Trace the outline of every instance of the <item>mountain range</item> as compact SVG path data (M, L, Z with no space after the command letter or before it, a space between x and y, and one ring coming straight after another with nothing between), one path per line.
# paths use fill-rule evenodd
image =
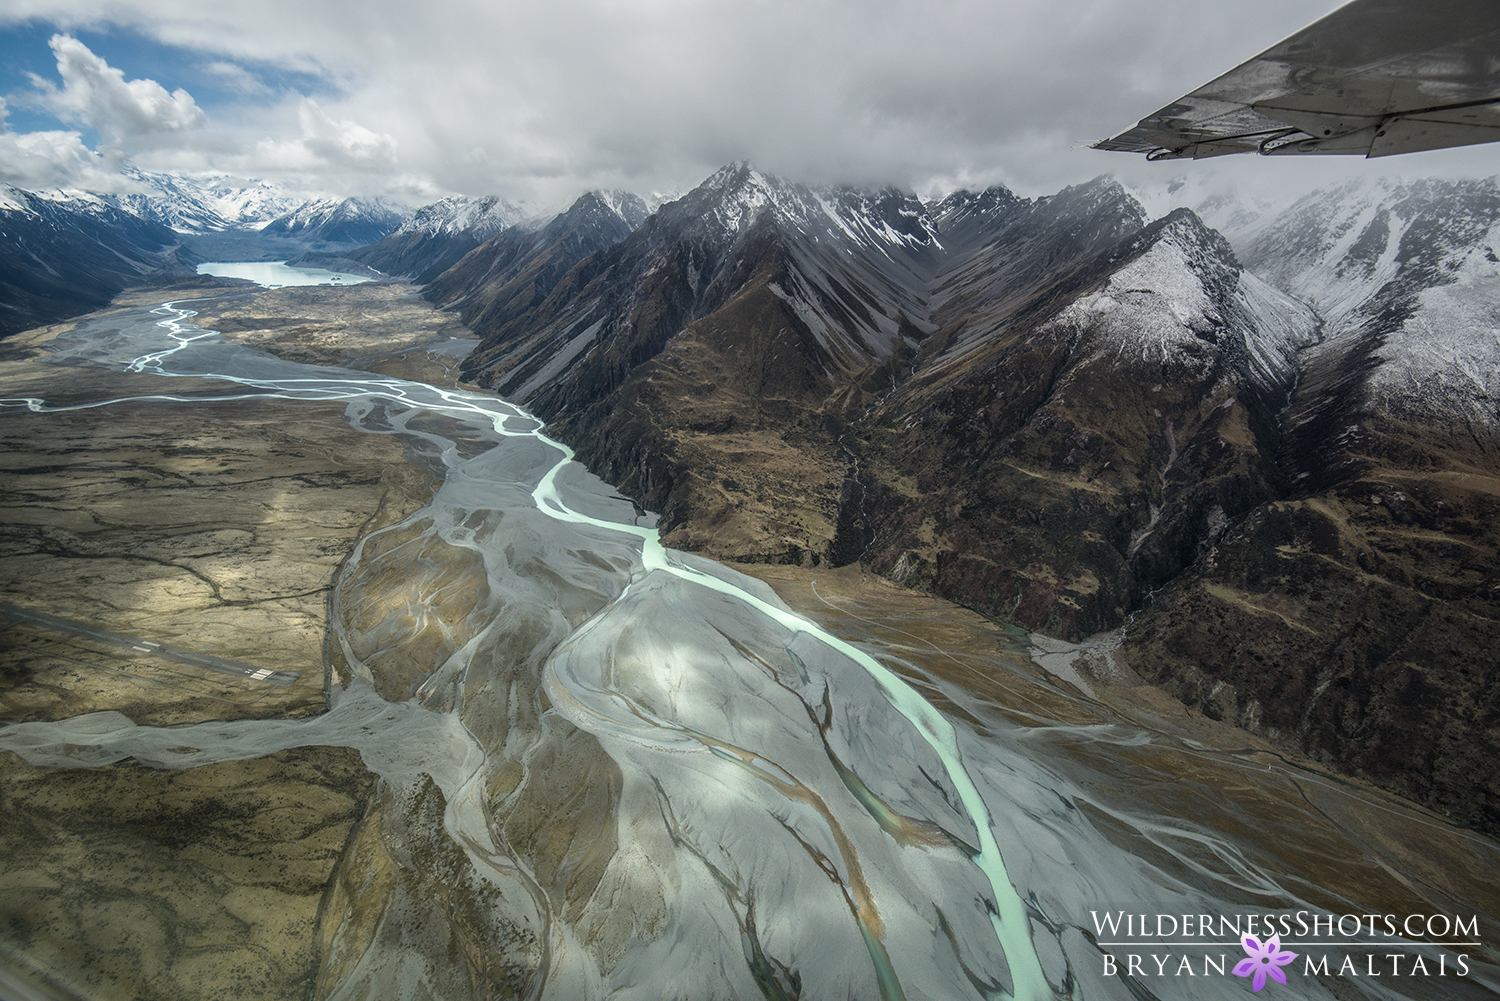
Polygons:
M1030 201L1002 189L957 193L932 206L900 191L813 190L734 165L655 213L621 241L584 258L528 307L463 315L482 342L465 363L468 376L530 406L601 475L661 514L665 542L728 560L860 563L897 581L1071 641L1123 627L1116 651L1093 665L1104 680L1157 683L1192 706L1492 830L1500 828L1495 643L1500 640L1496 374L1500 369L1494 183L1372 182L1330 190L1237 232L1238 249L1187 209L1150 221L1139 202L1107 178ZM434 302L462 304L479 287L456 268L427 287Z
M1109 178L1027 200L999 186L928 203L901 189L808 188L735 163L660 206L621 192L588 192L561 213L536 215L498 198L452 198L410 213L373 204L274 205L263 193L180 199L151 219L103 196L79 202L77 226L115 224L140 244L120 282L191 253L196 225L245 234L256 211L259 238L299 242L320 262L348 261L423 283L426 297L458 314L481 342L463 364L466 377L531 407L597 473L660 514L666 544L727 560L864 566L897 581L1066 641L1111 634L1078 663L1103 682L1159 685L1191 706L1490 831L1500 830L1500 676L1492 653L1500 639L1500 410L1500 188L1495 182L1365 181L1317 192L1281 213L1216 202L1151 218L1141 202ZM13 218L59 211L62 201L10 192L3 252L20 261L38 237L13 238Z
M129 170L122 177L135 191L105 193L72 191L29 192L0 184L0 316L0 336L100 308L124 288L163 278L176 280L193 273L197 263L210 260L285 260L313 253L348 251L373 243L404 224L412 211L380 199L354 198L300 199L271 182L245 182L221 175L198 177Z
M125 287L147 284L163 275L191 273L194 260L184 249L180 235L160 222L137 215L110 198L82 193L37 193L0 185L0 337L104 307Z

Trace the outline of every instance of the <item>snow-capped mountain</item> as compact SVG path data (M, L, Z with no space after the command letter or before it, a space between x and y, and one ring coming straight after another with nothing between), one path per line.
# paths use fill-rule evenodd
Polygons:
M282 186L273 182L253 179L243 180L220 174L196 177L175 173L153 173L131 168L124 173L142 188L143 192L114 196L122 209L185 234L198 234L232 230L257 231L274 219L298 208L304 201L287 193Z
M491 331L540 304L578 262L627 238L649 215L647 202L632 193L617 191L588 191L565 211L550 218L529 220L504 230L469 253L430 284L423 294L434 303L457 312L474 331Z
M501 231L520 222L530 214L526 208L498 196L491 195L482 197L452 196L424 206L414 211L393 235L404 236L412 234L435 235L449 235L464 234L481 241L497 235Z
M372 244L398 228L414 213L410 210L381 198L347 198L343 199L321 199L307 202L267 223L260 231L261 235L298 238L315 248L336 246L353 247Z
M765 324L781 323L797 344L785 358L799 384L831 386L835 380L914 347L927 326L924 285L942 250L927 210L915 196L892 189L870 192L847 188L815 190L760 173L743 163L719 171L683 198L662 206L625 240L588 266L609 271L612 279L491 329L478 327L486 342L467 363L470 374L524 398L540 393L557 402L540 406L576 406L595 399L598 380L617 386L638 360L653 358L677 331L732 304L744 308L753 297Z
M165 270L187 271L191 258L180 251L178 234L156 222L145 220L119 207L110 196L77 192L30 192L0 184L0 336L100 308L125 287L143 283Z
M497 196L475 197L455 196L418 208L393 232L368 246L346 254L349 259L382 272L423 283L430 282L481 244L510 228L528 221L529 213L525 208Z
M174 230L209 255L226 254L251 257L285 256L303 249L351 248L373 243L402 224L412 214L410 210L380 198L322 198L307 200L289 194L279 185L269 181L235 179L226 175L192 176L175 173L153 173L131 168L124 173L141 190L127 193L96 194L73 192L57 195L79 203L97 202ZM266 237L262 244L245 238L255 236Z
M1294 383L1296 349L1313 339L1317 321L1309 309L1243 272L1226 242L1185 209L1146 226L1143 208L1112 181L1100 180L1010 209L997 220L983 248L933 281L935 328L907 378L859 421L868 444L863 475L866 485L920 483L917 498L870 489L856 547L872 565L903 580L974 601L979 594L1000 614L1058 633L1079 635L1110 627L1147 593L1191 564L1222 525L1275 494L1279 478L1267 434Z
M1439 414L1462 413L1479 422L1500 422L1500 227L1500 184L1495 179L1461 182L1358 180L1307 196L1240 246L1245 264L1279 288L1311 305L1324 320L1326 345L1318 353L1367 356L1373 364L1365 384L1376 399L1387 405Z
M937 242L937 233L925 206L911 194L891 188L870 192L848 187L817 190L765 174L742 162L722 168L683 198L671 204L673 214L691 213L702 219L704 226L724 239L745 233L754 223L767 216L806 235L867 247L886 254L898 246L909 249L933 247Z
M1047 325L1054 330L1069 329L1088 338L1088 348L1112 354L1116 362L1135 361L1158 363L1202 376L1226 365L1239 379L1269 389L1288 386L1296 379L1297 352L1317 342L1321 322L1312 309L1238 267L1229 244L1188 210L1177 210L1141 239L1151 241L1149 249L1110 274L1103 287L1068 304Z

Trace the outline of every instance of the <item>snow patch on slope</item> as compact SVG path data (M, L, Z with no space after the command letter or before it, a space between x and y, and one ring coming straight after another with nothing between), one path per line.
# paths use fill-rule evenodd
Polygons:
M1224 321L1183 249L1170 240L1161 240L1133 261L1111 274L1103 289L1079 299L1065 307L1054 322L1087 331L1094 346L1113 351L1117 358L1156 363L1178 362L1197 367L1206 362L1201 335L1223 326Z
M1323 317L1331 332L1338 334L1361 320L1361 308L1372 301L1383 288L1396 277L1401 268L1397 258L1401 241L1409 222L1377 203L1363 205L1339 236L1323 250L1318 262L1323 266L1310 266L1286 280L1286 291L1311 305ZM1371 259L1351 258L1351 252L1361 245L1371 246L1379 252Z
M1381 362L1368 383L1379 399L1402 401L1407 407L1437 414L1455 411L1486 424L1500 423L1500 287L1500 264L1490 261L1478 247L1463 260L1456 283L1427 288L1419 294L1416 312L1387 337L1377 354Z
M1214 366L1227 361L1263 386L1284 383L1294 376L1296 350L1316 341L1318 317L1306 307L1235 267L1232 261L1214 253L1203 238L1208 233L1196 221L1168 227L1150 248L1109 276L1103 288L1071 303L1050 323L1085 333L1091 347L1112 353L1120 361L1182 366L1204 375Z
M1460 182L1373 179L1352 182L1307 196L1244 247L1246 258L1267 280L1314 307L1324 318L1329 342L1319 351L1338 352L1373 344L1377 365L1365 383L1380 404L1431 417L1462 414L1485 423L1496 423L1500 384L1500 253L1500 184L1496 180Z
M530 213L526 208L496 196L477 198L465 196L452 196L420 208L396 231L397 236L415 232L430 235L441 235L467 233L480 240L487 240L505 229L526 219Z
M632 192L618 189L596 189L591 193L610 211L624 221L634 230L655 209L647 200Z
M1296 352L1317 343L1321 335L1322 324L1316 312L1301 302L1285 294L1251 273L1242 271L1234 293L1234 303L1240 313L1250 321L1242 327L1247 360L1250 368L1268 383L1295 378L1297 369Z

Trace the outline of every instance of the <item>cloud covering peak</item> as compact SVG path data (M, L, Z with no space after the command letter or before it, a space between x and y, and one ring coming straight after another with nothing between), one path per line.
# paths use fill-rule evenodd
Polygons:
M53 26L57 77L6 95L14 105L46 106L64 125L85 126L145 169L219 170L275 177L296 187L349 194L490 194L551 204L592 188L686 189L724 163L743 159L804 183L898 184L929 194L999 182L1028 196L1113 171L1129 184L1160 183L1183 173L1303 190L1373 168L1349 159L1152 164L1079 146L1110 135L1328 12L1338 0L1266 0L1251 5L1199 0L640 0L559 0L546 4L483 0L365 0L356 9L335 0L266 0L252 4L205 4L200 0L11 0L0 15L0 36L42 23ZM1381 172L1489 174L1492 151L1419 154Z

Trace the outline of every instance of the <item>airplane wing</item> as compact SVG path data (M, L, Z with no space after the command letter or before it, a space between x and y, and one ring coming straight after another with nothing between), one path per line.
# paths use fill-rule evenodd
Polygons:
M1268 154L1354 154L1375 157L1500 140L1500 0L1355 0L1140 122L1137 126L1092 148L1145 153L1151 159L1198 158L1245 152Z

